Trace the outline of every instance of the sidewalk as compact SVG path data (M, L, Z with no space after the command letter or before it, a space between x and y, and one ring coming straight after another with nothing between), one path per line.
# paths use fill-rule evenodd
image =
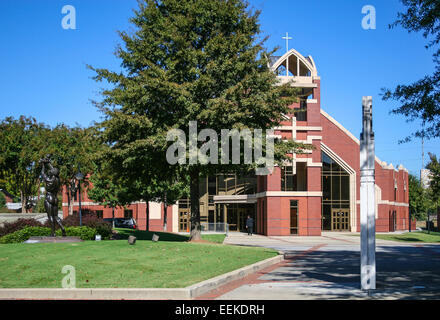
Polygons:
M260 246L274 249L285 253L285 260L282 262L224 286L198 297L198 299L243 299L258 300L273 299L277 300L302 299L440 299L440 246L429 244L412 244L382 240L377 240L376 244L377 272L377 290L373 291L370 296L360 289L360 238L357 234L326 232L320 237L267 237L259 235L248 236L242 233L230 233L223 243L233 245Z

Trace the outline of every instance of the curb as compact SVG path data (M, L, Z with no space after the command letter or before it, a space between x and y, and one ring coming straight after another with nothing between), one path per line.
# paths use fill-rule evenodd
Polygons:
M151 300L167 299L176 300L183 300L188 299L188 291L184 288L127 288L89 288L71 289L53 288L55 289L46 288L42 289L38 288L32 288L28 289L24 288L18 289L0 289L0 300Z
M284 260L284 255L280 255L273 257L253 264L233 271L201 282L190 286L185 288L189 290L190 298L194 298L217 288L237 279L243 278L250 274L266 268L272 265L279 263Z
M195 284L184 288L82 288L78 289L44 288L24 288L0 289L0 300L97 300L189 300L226 284L230 282L241 278L284 260L283 254L273 257L210 279Z

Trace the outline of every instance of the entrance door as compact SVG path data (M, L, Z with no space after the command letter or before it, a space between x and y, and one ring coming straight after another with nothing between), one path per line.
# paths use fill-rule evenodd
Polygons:
M254 204L228 204L227 207L227 222L229 226L229 231L237 231L246 232L246 224L247 216L249 215L254 218L254 228L256 224L254 213Z
M389 211L389 232L394 232L396 229L396 211Z
M179 200L179 211L178 209L179 217L179 232L189 232L190 230L190 201L185 199L186 200Z
M237 230L240 231L245 231L246 229L247 211L248 211L247 208L238 207L237 212L238 217L237 222Z
M349 231L350 225L350 216L349 209L332 209L331 226L331 230L334 231Z

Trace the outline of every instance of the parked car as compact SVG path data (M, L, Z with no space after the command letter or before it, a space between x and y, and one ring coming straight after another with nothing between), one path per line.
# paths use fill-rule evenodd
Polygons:
M104 221L109 221L107 222L113 223L113 219L114 221L114 227L119 228L137 229L137 224L135 220L136 219L130 218L105 218Z

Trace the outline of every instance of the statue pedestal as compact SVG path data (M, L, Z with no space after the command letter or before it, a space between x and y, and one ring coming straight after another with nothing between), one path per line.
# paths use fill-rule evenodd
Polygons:
M30 237L27 241L24 241L24 243L68 243L77 242L81 242L84 241L79 238L81 237L75 237L71 236L61 237L55 236L57 237L45 236L32 236L34 237Z

